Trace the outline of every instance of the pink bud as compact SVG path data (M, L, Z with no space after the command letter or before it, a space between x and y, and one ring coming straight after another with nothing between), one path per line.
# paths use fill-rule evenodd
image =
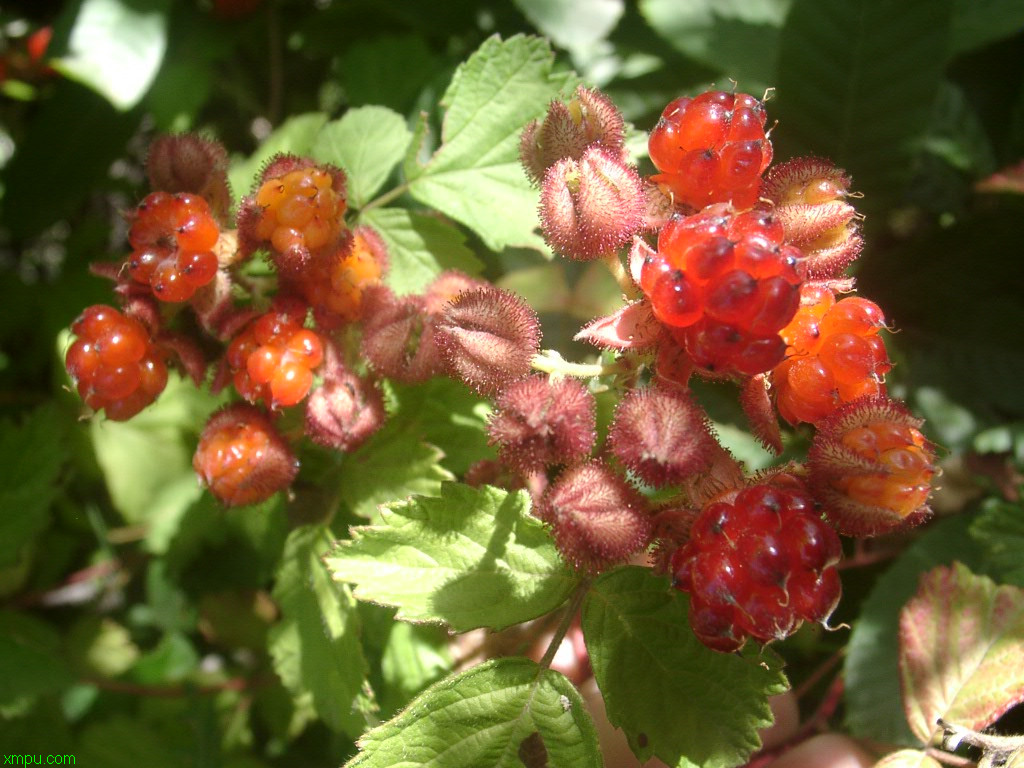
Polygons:
M644 482L655 487L677 484L707 468L714 453L716 444L710 432L704 411L681 390L656 387L631 390L618 404L609 436L609 445L613 454Z
M228 159L226 149L221 143L193 133L159 136L150 145L146 164L151 190L156 191L195 193L205 198L215 216L223 223L227 222L232 200L227 176Z
M556 252L576 260L593 260L622 247L644 224L645 198L637 172L610 152L595 146L587 149L580 160L564 159L552 166L545 175L541 193L540 216L544 237Z
M493 395L507 382L525 376L530 372L532 359L539 349L541 330L536 313L517 294L490 286L462 292L449 303L437 325L436 340L445 363L452 374L482 394Z
M362 297L364 318L361 350L363 355L380 375L405 383L418 383L440 373L443 369L435 338L435 316L425 314L423 297L417 296L396 297L391 290L381 284L366 287Z
M644 498L621 477L600 461L591 461L565 470L548 489L540 503L539 516L551 525L557 546L567 561L580 570L598 572L623 561L646 546L652 536L652 524Z
M533 121L524 129L520 142L520 157L527 174L534 183L540 183L549 168L562 159L580 160L587 148L597 145L604 148L613 156L623 158L624 124L622 115L607 96L601 92L579 86L573 98L567 102L552 101L543 122Z
M323 384L314 390L307 401L305 412L305 430L308 437L318 444L344 452L353 451L382 426L386 416L382 393L374 383L359 377L344 368L337 350L331 343L325 346L325 372Z
M532 375L511 383L502 390L496 401L497 410L490 419L488 430L492 444L497 444L501 459L519 470L526 472L555 464L564 464L582 458L590 452L595 438L595 402L590 392L578 381L565 378L552 381L547 376Z

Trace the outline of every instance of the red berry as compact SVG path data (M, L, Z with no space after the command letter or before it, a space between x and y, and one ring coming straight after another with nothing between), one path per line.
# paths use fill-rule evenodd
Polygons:
M169 302L183 302L191 298L197 289L211 282L218 268L217 256L212 252L220 236L220 231L207 203L201 196L188 193L172 194L158 191L151 194L138 206L129 234L129 241L133 250L127 261L128 270L135 282L150 285L157 299Z
M287 407L296 404L305 398L313 383L313 372L323 361L323 343L317 333L302 326L306 312L306 306L296 301L281 301L275 309L259 317L248 325L229 345L226 358L236 388L245 399L254 403L261 400L272 408Z
M65 365L80 395L89 407L104 411L112 420L127 420L154 401L167 384L167 371L162 352L151 339L146 329L138 319L103 305L94 305L86 309L71 327L77 338L66 353Z
M721 494L706 505L692 525L689 541L672 555L671 562L675 587L691 594L690 624L698 638L712 649L730 651L740 648L748 635L764 643L791 635L803 620L826 621L839 598L839 584L835 566L842 552L836 533L813 511L813 499L797 480L783 486L780 479Z
M218 499L230 506L253 504L267 499L278 491L288 487L294 479L298 469L298 462L283 439L264 412L247 404L235 404L218 411L211 417L203 431L193 458L193 467L200 479Z
M653 177L678 202L698 209L715 202L731 202L742 209L756 203L762 174L772 160L772 147L764 130L766 115L762 103L750 96L710 90L694 98L682 97L667 105L649 139L649 153L652 161L661 173Z

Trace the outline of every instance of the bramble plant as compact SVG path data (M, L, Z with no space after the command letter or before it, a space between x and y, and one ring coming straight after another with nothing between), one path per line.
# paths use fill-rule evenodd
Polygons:
M323 91L318 111L283 112L281 25L312 41L307 57L334 57L315 29L354 11L327 7L285 19L286 3L217 3L157 15L223 35L270 30L272 111L248 135L198 119L160 119L135 134L104 258L92 241L69 285L91 287L59 324L60 397L0 431L0 451L13 469L1 584L10 599L0 646L9 681L0 733L21 751L56 752L39 739L58 720L61 748L114 767L150 750L168 765L525 766L869 766L1009 765L1024 758L1024 740L984 732L997 721L1011 733L1024 688L1024 585L1019 564L1021 431L991 415L1024 412L1011 397L989 410L915 372L939 369L910 307L950 271L927 241L927 261L871 265L897 240L925 239L927 216L955 230L949 203L920 198L941 182L939 135L962 150L969 133L930 116L955 83L933 62L908 75L886 59L927 16L965 51L995 46L1015 10L911 2L904 27L879 0L780 3L734 18L708 4L709 22L660 0L601 19L596 2L515 3L543 36L499 18L496 34L451 35L449 68L416 36L353 44L340 92ZM45 80L24 81L21 98L45 106L49 88L92 88L120 109L132 109L146 89L89 67L81 36L114 20L148 29L129 4L88 0L57 29ZM635 15L699 69L633 88L626 64L598 54ZM3 221L15 238L48 238L17 217L26 133L5 170ZM966 462L1000 451L984 501L957 499ZM1020 169L1006 166L970 194L1013 197ZM724 36L738 52L718 53L695 38L699 28ZM385 63L393 76L379 93L360 81ZM765 24L776 37L747 49L744 36ZM972 234L995 219L963 209ZM841 18L853 24L849 42L831 28ZM831 89L847 117L832 125ZM762 83L754 55L777 69ZM601 30L579 29L584 7ZM886 18L880 38L865 20Z

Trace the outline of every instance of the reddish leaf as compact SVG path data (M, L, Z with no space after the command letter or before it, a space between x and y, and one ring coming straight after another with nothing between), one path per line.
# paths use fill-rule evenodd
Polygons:
M938 717L977 730L988 726L1007 710L1024 699L1024 590L1009 586L998 586L987 578L973 575L964 565L957 563L950 567L935 568L922 578L918 591L902 610L900 618L900 666L904 695L904 707L911 730L924 742L928 742L937 728Z
M872 768L942 768L941 764L923 751L907 749L903 749L889 754L876 763Z
M603 348L624 349L646 349L655 345L662 327L653 315L648 301L640 301L628 305L610 315L596 319L587 325L575 336L575 340L585 341Z

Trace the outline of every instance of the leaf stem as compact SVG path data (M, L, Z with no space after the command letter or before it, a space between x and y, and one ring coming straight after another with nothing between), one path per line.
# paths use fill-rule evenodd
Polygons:
M602 259L609 269L627 300L632 300L640 297L640 292L627 271L618 253L613 251L604 255Z
M572 596L562 620L556 629L546 650L539 663L542 668L549 668L557 651L568 631L590 586L590 579L584 579L577 587Z
M534 369L545 373L584 378L589 378L622 372L627 369L620 360L607 365L574 363L564 360L556 350L545 350L532 358L531 365Z
M383 206L400 197L408 191L410 184L405 182L388 191L369 202L360 209L360 215L377 207Z

